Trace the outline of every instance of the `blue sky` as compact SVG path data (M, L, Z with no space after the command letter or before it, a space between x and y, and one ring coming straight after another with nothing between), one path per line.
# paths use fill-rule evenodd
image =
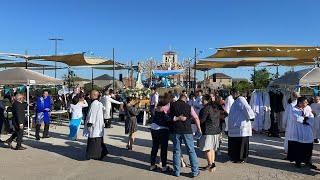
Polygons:
M316 0L160 0L45 0L1 0L0 11L0 52L8 52L23 53L27 50L29 54L54 54L54 44L47 39L54 36L63 37L64 41L59 44L58 53L70 53L86 51L91 51L97 56L112 57L112 48L116 49L116 59L122 63L126 63L131 60L135 62L152 57L160 61L162 52L168 50L170 46L178 52L180 60L192 56L195 47L205 52L200 56L204 57L213 53L209 48L215 48L229 45L255 43L272 44L287 44L320 45L320 33L319 13L320 1ZM217 69L210 72L223 72L234 77L249 77L253 68L239 68L235 69ZM75 71L82 77L90 77L90 73L85 69ZM105 71L96 71L94 76L101 75ZM65 74L65 70L59 70L59 75ZM281 68L282 73L290 68ZM275 68L269 68L274 73Z

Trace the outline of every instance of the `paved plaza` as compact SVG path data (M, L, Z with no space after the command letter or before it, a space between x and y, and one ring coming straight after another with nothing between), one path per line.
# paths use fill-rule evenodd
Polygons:
M85 160L86 140L82 138L78 141L69 141L67 135L69 130L66 123L62 126L51 126L51 138L35 142L33 134L30 139L25 138L23 143L28 149L24 151L15 151L7 148L2 144L0 150L0 179L17 180L23 179L42 180L61 180L116 179L128 179L132 180L146 178L155 180L158 179L185 179L189 177L190 168L184 168L180 178L178 178L158 172L152 172L148 170L151 147L151 137L148 128L140 126L133 152L125 150L126 142L126 137L124 134L124 124L120 123L116 123L112 129L106 129L105 141L111 154L102 161ZM255 135L250 141L250 158L246 164L235 164L228 161L227 152L227 143L225 138L223 142L221 155L217 156L217 168L216 172L212 173L202 171L200 176L195 179L253 179L251 180L280 179L284 180L293 179L320 179L319 171L311 171L305 168L297 169L291 164L286 161L282 160L285 156L282 148L283 140L278 138L271 138L261 135ZM313 157L315 164L320 168L320 145L315 145ZM200 166L205 166L206 162L202 152L197 150L200 162ZM171 144L168 157L171 166L172 160L172 146ZM9 136L2 136L3 140ZM187 155L184 159L188 160Z

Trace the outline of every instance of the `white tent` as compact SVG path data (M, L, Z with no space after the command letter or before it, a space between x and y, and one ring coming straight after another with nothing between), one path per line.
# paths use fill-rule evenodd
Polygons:
M317 67L310 69L306 69L294 72L289 72L280 77L281 78L276 79L269 84L269 86L289 87L300 87L319 86L320 84L320 68L318 67Z
M30 127L30 111L29 106L30 102L29 95L29 89L30 85L59 85L63 84L63 81L58 79L53 78L27 69L21 68L15 68L11 69L7 69L2 71L0 71L0 85L27 85L27 105L28 103L27 110L28 131L28 137L30 133L29 131Z

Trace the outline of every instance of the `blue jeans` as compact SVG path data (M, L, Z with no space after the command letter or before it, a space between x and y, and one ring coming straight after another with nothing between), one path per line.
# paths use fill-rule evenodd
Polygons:
M173 164L174 172L176 176L180 176L181 166L181 146L182 140L184 142L187 149L187 152L189 156L189 160L191 165L192 174L196 176L199 172L199 166L196 153L194 147L193 135L191 134L173 134Z

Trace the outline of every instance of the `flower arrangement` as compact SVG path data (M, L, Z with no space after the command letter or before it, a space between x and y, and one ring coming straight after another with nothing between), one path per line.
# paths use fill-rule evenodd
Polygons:
M150 93L151 95L151 90L149 89L128 89L124 91L124 95L127 97L131 97L136 98L141 100L145 99L149 99Z

